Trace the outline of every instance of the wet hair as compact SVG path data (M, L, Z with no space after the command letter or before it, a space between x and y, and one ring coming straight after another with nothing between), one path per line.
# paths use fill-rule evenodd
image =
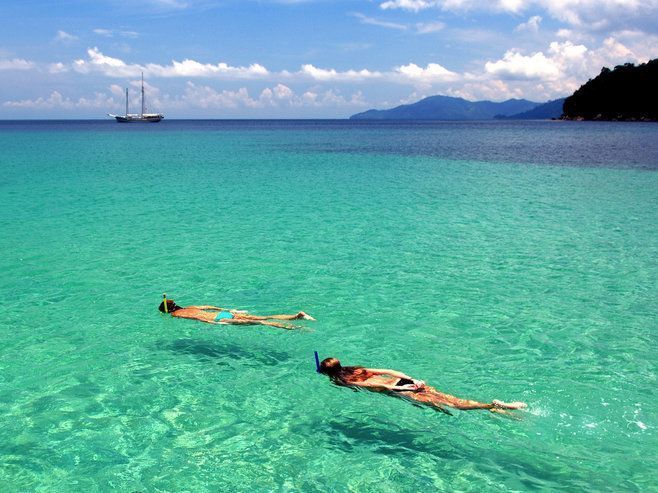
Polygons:
M171 313L172 312L176 310L181 308L173 301L175 300L168 300L170 299L166 300L167 304L167 312ZM162 302L161 302L158 308L161 312L165 313L164 305L164 301Z
M328 375L335 383L349 385L349 377L363 368L364 367L357 366L343 367L338 359L334 358L325 358L320 364L320 373Z
M339 360L335 358L325 358L320 364L320 373L326 374L330 376L340 372L342 366Z

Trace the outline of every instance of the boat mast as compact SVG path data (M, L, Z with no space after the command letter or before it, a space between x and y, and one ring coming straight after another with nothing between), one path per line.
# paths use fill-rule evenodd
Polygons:
M127 117L129 113L128 100L128 88L125 89L126 97L126 108L125 113L126 117Z
M141 114L142 118L145 112L144 92L144 86L143 71L141 74Z

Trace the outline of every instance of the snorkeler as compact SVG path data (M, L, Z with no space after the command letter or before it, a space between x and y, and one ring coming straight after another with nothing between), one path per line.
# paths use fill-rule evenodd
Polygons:
M296 328L295 326L278 322L274 322L270 320L315 320L314 318L302 311L292 315L273 315L259 316L250 314L243 310L237 310L208 305L179 307L173 300L165 298L159 305L159 310L164 313L169 313L174 317L198 320L206 323L217 324L246 325L264 325L287 329L292 329Z
M338 385L365 389L376 392L383 392L393 396L408 399L420 404L432 407L447 414L452 414L443 407L447 406L462 410L486 409L492 412L504 413L508 410L522 409L526 407L526 403L520 402L506 403L495 399L490 403L484 403L463 399L443 393L432 387L426 385L423 381L414 379L406 374L390 369L373 369L357 366L343 367L338 359L332 358L326 358L320 363L319 372L329 376L333 383Z

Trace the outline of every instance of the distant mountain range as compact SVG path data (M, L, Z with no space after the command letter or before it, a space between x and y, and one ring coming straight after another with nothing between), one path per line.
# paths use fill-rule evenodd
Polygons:
M496 118L511 119L543 119L558 118L562 113L562 99L551 101L543 104L522 99L511 99L503 102L481 101L470 102L464 99L446 96L431 96L412 104L403 105L387 110L371 110L353 115L349 118L355 120L373 119L382 120L487 120Z
M536 118L540 119L557 118L562 114L561 99L542 104L522 99L511 99L502 102L482 101L471 102L461 98L442 96L431 96L412 104L403 105L387 110L370 110L353 115L349 118L355 120L487 120L496 118L515 119L525 119ZM536 111L536 116L532 116L532 111Z
M501 119L530 120L557 119L562 115L565 98L559 98L539 105L527 111L510 116L498 115L494 118Z

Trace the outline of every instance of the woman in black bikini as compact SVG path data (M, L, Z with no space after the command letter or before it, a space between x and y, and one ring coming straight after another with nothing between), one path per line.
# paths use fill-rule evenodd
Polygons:
M421 404L429 406L448 414L443 406L447 406L462 410L486 409L492 412L504 412L504 410L521 409L525 408L526 404L522 402L506 403L495 399L490 403L483 403L471 400L462 399L439 391L420 380L416 380L406 374L390 369L374 369L356 366L352 367L343 367L338 359L332 358L327 358L320 363L320 372L329 376L332 381L337 385L361 388L377 392L384 392L394 396L409 399Z

